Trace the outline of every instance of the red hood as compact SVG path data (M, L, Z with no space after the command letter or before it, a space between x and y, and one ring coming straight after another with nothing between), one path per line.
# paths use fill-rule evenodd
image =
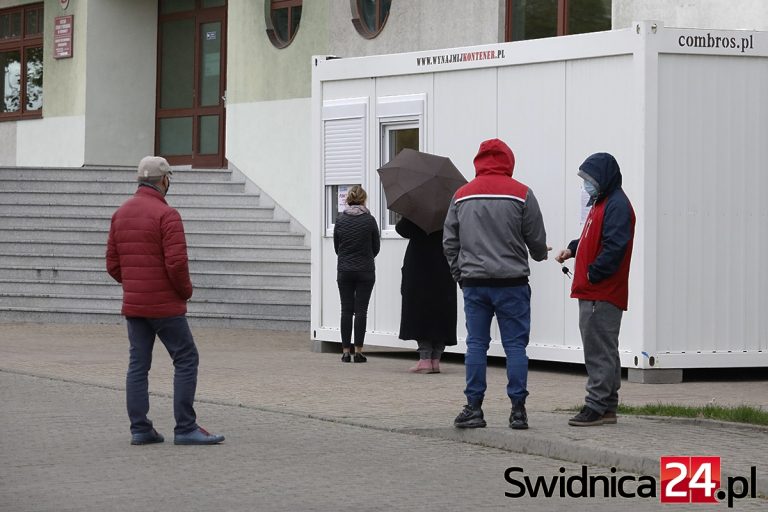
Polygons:
M479 150L474 160L476 172L476 176L487 175L505 175L511 177L513 173L515 159L512 150L502 141L498 139L490 139L481 143Z

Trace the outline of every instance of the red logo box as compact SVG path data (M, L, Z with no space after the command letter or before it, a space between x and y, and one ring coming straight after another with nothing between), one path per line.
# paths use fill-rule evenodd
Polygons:
M661 490L660 502L665 503L717 503L716 492L720 487L721 479L721 468L720 457L704 456L687 457L683 456L662 456L660 460Z

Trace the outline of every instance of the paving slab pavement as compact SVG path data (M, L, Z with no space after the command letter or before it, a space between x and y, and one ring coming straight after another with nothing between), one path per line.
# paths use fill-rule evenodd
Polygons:
M577 474L580 466L552 459L441 439L427 438L240 407L206 403L197 404L198 413L213 420L228 439L221 445L206 447L174 446L168 438L164 444L130 447L123 422L122 390L0 371L3 406L0 412L3 435L0 439L0 512L122 512L145 511L178 512L298 512L383 511L404 510L424 512L525 510L532 512L549 512L553 510L618 512L700 510L696 505L660 505L658 498L584 497L580 498L532 496L508 497L504 493L519 490L503 480L506 467L524 467L526 475L558 476L561 467L570 475ZM172 403L169 398L154 396L152 402L156 426L170 428ZM591 466L589 476L631 479L623 488L633 494L639 489L633 475ZM763 511L764 500L740 500L736 510Z
M258 410L441 439L447 439L578 463L658 476L661 455L721 456L724 477L748 475L751 467L756 466L758 492L768 496L768 453L763 449L768 436L768 429L706 421L621 416L616 426L577 428L567 426L568 409L583 403L585 374L582 366L533 364L529 376L529 431L519 432L506 428L510 405L504 393L506 376L501 361L493 362L488 372L489 388L484 407L489 428L464 431L453 429L450 424L463 405L464 372L460 357L450 357L440 375L416 375L406 372L415 360L415 353L404 355L370 347L368 364L341 364L337 354L312 353L306 333L193 328L201 357L197 401L210 404L237 405ZM0 329L0 371L123 390L128 347L124 325L42 325L6 324ZM622 403L636 405L663 401L689 405L717 404L768 407L768 376L755 372L731 372L714 370L697 374L693 380L677 384L654 385L623 382L620 396ZM155 396L168 397L172 391L172 368L161 344L157 343L149 389ZM216 418L200 416L201 424L217 431ZM127 434L127 419L115 419Z

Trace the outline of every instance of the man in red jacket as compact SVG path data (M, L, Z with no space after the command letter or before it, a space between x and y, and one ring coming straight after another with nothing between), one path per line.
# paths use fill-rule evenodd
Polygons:
M621 382L621 365L618 348L621 319L628 303L628 280L635 225L635 213L621 186L622 178L618 164L613 156L607 153L597 153L588 157L579 169L579 175L584 181L584 188L591 197L586 206L592 206L587 218L580 238L571 242L555 259L561 263L575 255L574 275L571 297L579 299L579 325L583 344L585 364L588 375L586 403L578 414L569 420L571 426L593 426L617 423L618 392Z
M138 167L138 189L133 197L125 202L112 216L106 255L108 273L123 287L122 313L126 318L130 348L126 387L127 408L131 425L132 445L140 445L164 442L163 436L156 431L147 416L149 408L148 379L155 337L159 337L174 361L174 413L176 421L174 443L188 445L215 444L224 441L224 436L211 434L197 425L193 405L196 388L199 357L186 317L187 301L192 295L193 290L189 274L186 242L182 221L178 212L167 204L164 198L170 186L171 168L163 157L148 156L142 159Z

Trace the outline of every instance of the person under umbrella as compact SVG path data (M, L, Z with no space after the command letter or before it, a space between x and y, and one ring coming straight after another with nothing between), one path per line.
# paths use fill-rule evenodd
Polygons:
M443 230L427 233L404 216L396 225L396 230L399 235L409 240L403 261L401 290L402 302L399 338L405 340L416 340L418 348L419 362L408 371L423 374L440 373L440 360L446 346L457 345L456 327L457 311L456 284L453 279L442 246Z
M401 291L402 298L401 319L399 338L405 340L416 339L419 355L419 362L408 370L414 373L440 373L440 360L446 345L457 345L456 331L457 311L456 286L442 248L443 224L454 192L467 181L448 158L404 148L400 153L378 170L390 209L404 216L395 227L399 235L410 240L403 260Z

